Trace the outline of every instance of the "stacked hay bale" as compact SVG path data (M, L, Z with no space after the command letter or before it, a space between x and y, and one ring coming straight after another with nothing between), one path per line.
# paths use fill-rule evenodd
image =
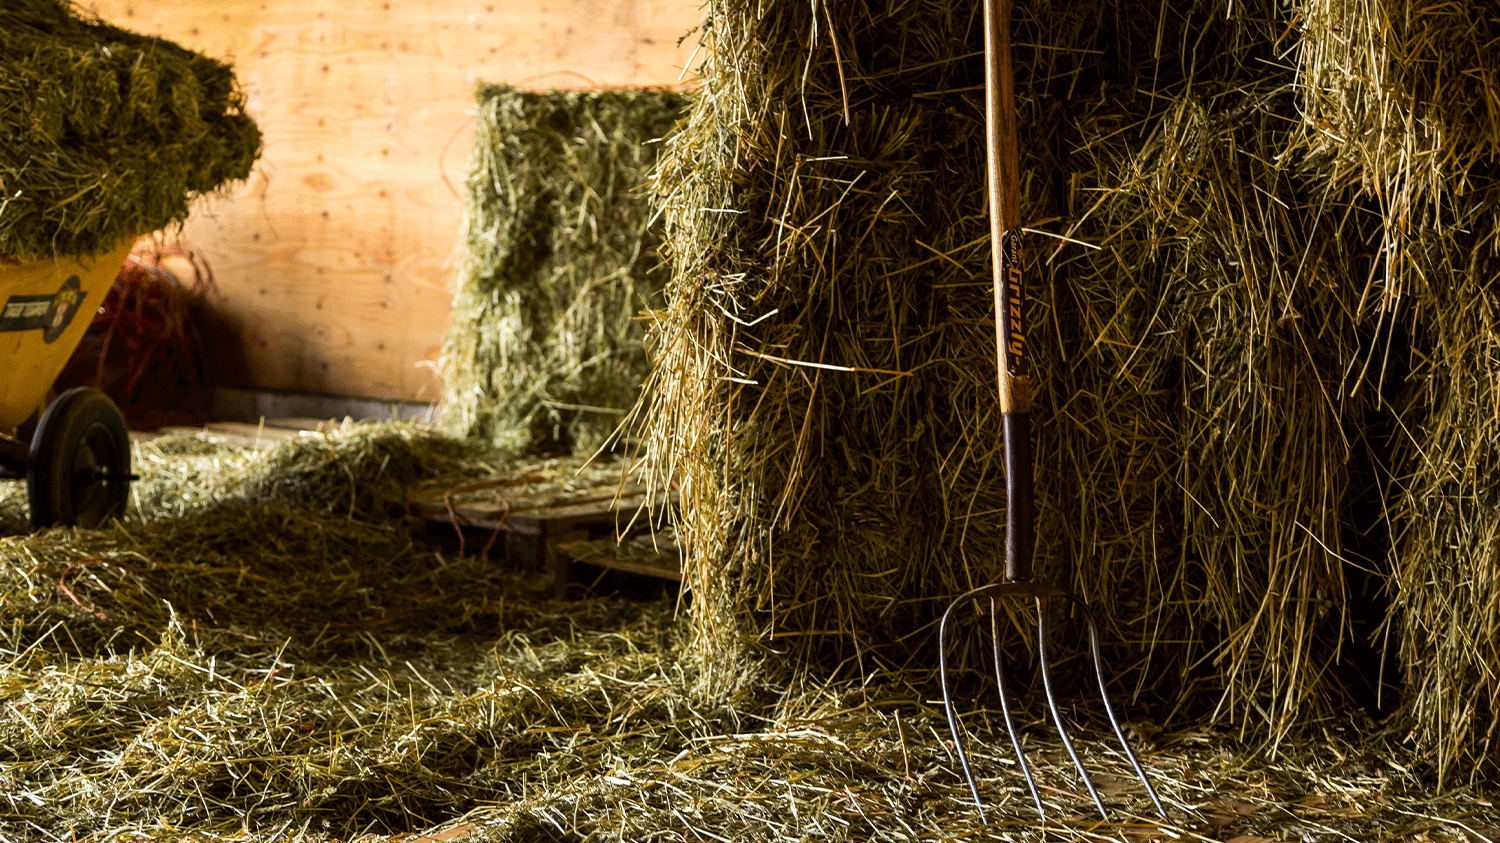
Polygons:
M683 504L679 530L693 548L687 578L694 593L696 651L713 686L732 686L748 666L738 645L772 630L805 648L849 637L840 653L866 670L899 664L922 646L888 646L918 628L934 595L992 575L1001 538L993 519L1004 493L991 483L999 468L990 378L976 360L990 360L982 265L983 202L975 172L981 135L973 99L956 92L972 83L974 63L954 59L954 43L972 21L972 10L944 2L918 2L894 17L866 8L720 2L709 4L703 80L685 130L670 139L658 178L675 268L666 309L652 327L656 365L638 421L659 480L677 484Z
M1353 191L1332 191L1315 175L1299 169L1288 79L1274 75L1255 84L1234 75L1178 91L1120 165L1093 158L1088 185L1102 196L1071 232L1102 247L1058 261L1073 290L1086 291L1079 334L1065 337L1053 364L1066 373L1053 394L1057 445L1073 482L1051 503L1094 529L1069 534L1081 563L1075 587L1123 623L1115 632L1149 662L1136 678L1190 706L1211 700L1240 724L1265 723L1277 737L1293 724L1343 706L1348 694L1335 667L1352 632L1342 549L1352 427L1363 418L1363 402L1342 393L1343 364L1358 347L1358 326L1347 314L1367 271L1371 220L1348 213ZM1117 409L1122 394L1161 395L1157 405ZM1124 458L1140 464L1130 472L1109 471ZM1122 511L1136 517L1108 519L1097 514ZM1257 20L1231 23L1243 32Z
M229 65L158 39L127 32L88 16L65 0L14 0L0 9L0 255L19 260L58 255L81 256L105 252L124 238L154 231L185 219L192 199L247 176L260 150L261 134L244 111L244 99Z
M1372 378L1386 368L1410 368L1406 391L1395 400L1400 429L1385 512L1393 538L1393 612L1384 633L1399 644L1407 714L1419 744L1434 749L1440 777L1477 759L1470 775L1500 759L1500 550L1493 514L1500 501L1495 465L1500 464L1500 355L1500 303L1492 284L1500 272L1500 232L1494 213L1500 202L1500 24L1482 4L1447 5L1390 0L1376 5L1379 15L1346 0L1308 2L1301 60L1310 142L1328 159L1329 179L1358 183L1384 223L1373 243L1379 257L1356 315L1380 325L1370 349ZM1401 340L1410 335L1411 353L1403 353Z
M443 352L446 427L508 447L565 450L594 448L619 425L648 369L640 325L633 315L659 301L664 278L644 186L658 149L651 141L664 135L680 117L687 101L682 94L659 90L628 90L535 92L481 83L464 230L465 245L452 326Z
M1026 265L1040 298L1031 305L1041 578L1074 588L1107 616L1116 675L1160 712L1215 710L1232 723L1274 737L1347 706L1349 694L1334 668L1351 636L1342 548L1351 434L1370 401L1343 388L1350 362L1363 352L1359 303L1383 221L1355 184L1339 184L1302 132L1295 71L1279 60L1292 20L1280 4L1202 2L1169 7L1036 1L1015 10L1024 221L1033 230ZM1000 577L1004 499L993 372L993 325L984 213L979 7L941 2L823 7L798 2L711 2L702 87L685 130L670 139L658 180L675 273L653 331L656 366L637 422L648 447L647 471L679 487L698 642L711 689L741 681L755 641L848 670L931 663L935 616L962 589Z

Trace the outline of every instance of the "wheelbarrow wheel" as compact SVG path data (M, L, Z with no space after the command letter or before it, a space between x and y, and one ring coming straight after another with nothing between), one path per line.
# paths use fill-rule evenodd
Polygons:
M34 530L56 525L76 525L93 529L124 513L130 484L130 444L125 420L113 401L100 390L82 386L62 393L43 413L32 438L27 475L31 519Z

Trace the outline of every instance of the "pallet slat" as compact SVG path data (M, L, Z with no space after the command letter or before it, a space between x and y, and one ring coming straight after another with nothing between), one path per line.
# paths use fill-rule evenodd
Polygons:
M302 431L276 427L268 424L261 425L238 422L211 422L204 425L204 430L210 433L237 436L257 441L265 441L275 443L297 439L302 435Z
M591 564L632 573L681 581L680 564L675 571L654 547L635 547L635 541L625 541L626 551L611 554L604 546L619 544L617 536L648 530L652 520L644 515L644 508L656 509L676 502L673 496L660 493L651 496L644 486L615 484L578 489L564 494L521 495L496 501L474 501L471 493L488 486L498 494L516 481L504 479L465 484L465 499L455 500L438 495L416 500L409 506L412 517L422 530L470 528L504 534L503 546L510 564L519 567L539 566L554 573L555 592L562 597L570 581L570 565L576 553L587 553ZM584 551L581 545L599 544L595 549ZM567 554L560 551L563 547L575 548ZM525 490L524 483L514 487Z
M610 539L559 544L555 552L572 564L588 564L604 568L679 582L683 579L680 555L673 544L671 551L651 547L649 542L638 539L625 542L617 542Z

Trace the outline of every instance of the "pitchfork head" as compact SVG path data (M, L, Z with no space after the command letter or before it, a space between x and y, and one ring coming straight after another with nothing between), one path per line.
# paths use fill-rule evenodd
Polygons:
M965 746L957 714L950 695L947 664L947 631L950 618L958 607L974 600L988 599L990 603L990 622L996 677L1004 721L1019 767L1040 816L1045 823L1046 813L1012 717L1010 695L1006 685L999 635L999 601L1003 599L1029 599L1035 601L1037 613L1038 662L1046 700L1062 742L1103 819L1108 821L1109 814L1074 746L1055 699L1049 665L1047 642L1047 610L1049 604L1070 603L1080 610L1086 622L1091 657L1106 715L1126 755L1160 815L1166 819L1165 810L1128 741L1111 703L1102 666L1098 631L1094 615L1082 598L1054 586L1030 581L1019 581L987 585L968 591L953 601L942 615L939 632L940 675L945 712L961 766L983 823L987 823L984 806Z

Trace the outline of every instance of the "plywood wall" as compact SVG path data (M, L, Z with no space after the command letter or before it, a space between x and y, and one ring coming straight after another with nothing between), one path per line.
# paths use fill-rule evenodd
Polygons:
M439 390L432 370L446 327L462 209L461 190L471 142L473 87L478 79L540 88L677 85L697 39L677 43L700 20L697 0L96 0L86 5L110 22L234 61L249 96L249 109L265 134L265 154L248 184L196 208L185 235L211 262L221 293L219 304L240 333L254 386L396 399L434 400Z

